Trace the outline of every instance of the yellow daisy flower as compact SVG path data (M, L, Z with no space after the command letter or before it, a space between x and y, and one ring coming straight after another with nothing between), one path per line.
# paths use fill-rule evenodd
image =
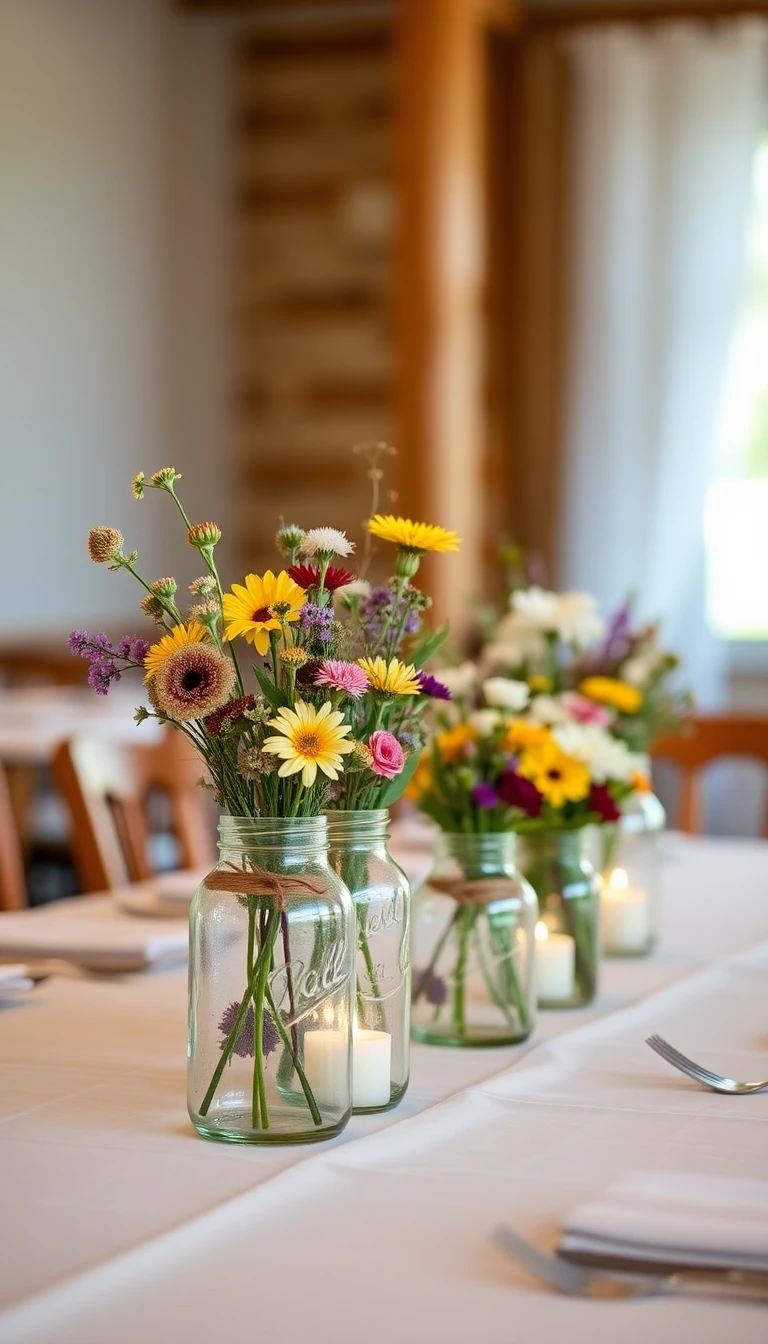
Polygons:
M265 752L281 757L283 762L278 771L279 776L286 777L300 772L303 785L308 788L315 784L318 768L331 780L336 780L343 769L342 756L353 751L355 743L345 740L352 727L343 722L343 713L332 710L331 702L325 702L319 710L304 701L297 701L292 708L282 707L275 718L268 720L269 726L277 730L278 735L267 738L262 746Z
M437 734L435 740L438 752L444 764L457 764L466 758L466 747L476 741L478 737L477 729L470 723L464 722Z
M562 751L555 742L552 742L524 751L517 765L518 773L532 782L546 800L555 808L561 808L568 802L578 802L588 794L591 784L591 777L587 767Z
M157 675L170 657L180 649L188 645L210 643L210 635L203 625L197 621L190 621L187 625L179 624L158 642L150 647L144 659L145 675L145 683Z
M401 517L378 514L368 520L368 529L372 535L396 545L403 549L414 551L422 554L428 552L457 552L462 541L456 533L435 525L412 521Z
M543 725L537 724L525 719L510 719L506 725L506 734L503 745L505 751L514 753L531 748L538 748L551 742L552 738L549 729Z
M532 692L539 693L549 693L553 688L553 684L550 677L543 675L533 675L528 678L527 684Z
M632 714L639 710L644 699L639 689L622 680L605 676L591 676L582 681L578 688L579 692L587 698L615 709L621 713Z
M367 673L372 690L393 695L416 695L421 693L421 686L414 666L405 664L396 658L392 658L388 665L382 657L372 658L368 657L358 659L358 665Z
M306 600L306 594L290 577L285 570L276 575L269 569L262 577L250 574L245 577L245 585L233 584L231 593L223 594L223 614L225 622L225 637L230 641L241 635L249 642L255 645L257 652L263 656L269 651L269 631L281 629L281 623L273 614L274 603L289 604L283 620L294 623L299 619L301 609Z

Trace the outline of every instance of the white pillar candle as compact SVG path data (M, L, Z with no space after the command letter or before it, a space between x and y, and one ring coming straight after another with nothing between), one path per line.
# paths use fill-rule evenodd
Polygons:
M611 872L608 883L604 885L601 898L601 919L603 947L606 952L630 954L646 952L649 944L651 932L649 899L645 888L630 884L625 870L618 868Z
M575 985L575 940L568 935L551 932L543 921L538 921L535 930L535 977L538 1002L569 1002L573 997Z
M353 1033L353 1107L366 1108L388 1105L391 1095L390 1077L391 1073L391 1054L392 1038L389 1033L355 1027Z
M303 1040L304 1056L304 1068L307 1080L318 1104L346 1108L349 1090L348 1070L349 1066L347 1033L339 1030L322 1029L305 1032Z

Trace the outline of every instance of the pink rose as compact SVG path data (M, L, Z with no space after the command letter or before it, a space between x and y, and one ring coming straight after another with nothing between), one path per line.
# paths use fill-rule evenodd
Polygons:
M601 727L607 727L612 721L614 716L605 707L598 705L575 692L564 692L561 697L561 702L571 716L576 722L595 725Z
M392 779L402 771L405 761L403 750L400 744L392 734L383 730L377 730L371 736L367 744L372 755L372 762L370 767L373 772L388 779Z

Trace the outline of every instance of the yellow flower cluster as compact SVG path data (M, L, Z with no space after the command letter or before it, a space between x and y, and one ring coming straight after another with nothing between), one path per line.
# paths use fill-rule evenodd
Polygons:
M638 712L642 705L643 699L642 694L638 688L622 680L605 676L591 676L582 681L578 688L580 693L587 698L626 714L633 714Z

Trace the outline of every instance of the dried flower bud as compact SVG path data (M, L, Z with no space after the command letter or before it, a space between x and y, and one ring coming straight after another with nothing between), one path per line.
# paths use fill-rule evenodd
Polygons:
M191 609L189 614L190 620L197 620L205 625L212 626L216 624L221 614L221 610L218 601L209 600L208 601L194 605Z
M254 746L249 745L241 740L238 745L237 752L237 770L241 777L249 781L255 781L265 774L273 773L279 764L274 757Z
M353 749L350 755L350 764L355 764L362 768L370 768L373 762L373 754L367 744L360 741L355 741L353 745Z
M172 577L163 577L153 582L150 586L153 594L155 594L159 597L169 599L173 597L177 589L177 581Z
M132 485L132 491L133 497L137 500L141 500L144 495L146 480L144 472L140 472L133 478Z
M140 604L142 611L159 625L163 623L164 608L159 598L153 594L147 594L142 600Z
M137 724L140 724L146 720L151 716L145 706L138 706L135 711L134 715L134 719Z
M301 545L305 536L304 530L294 524L280 526L275 538L275 544L278 550L293 560Z
M117 529L105 526L99 526L91 529L88 536L88 549L90 557L95 563L107 563L121 556L124 542L123 534Z
M195 579L189 586L189 591L194 594L206 598L213 597L218 592L216 581L212 575L208 574Z
M218 526L212 522L204 522L192 526L188 532L188 540L189 544L201 550L209 549L216 545L221 538L221 532Z
M181 479L181 474L176 471L174 467L164 467L152 475L151 480L151 485L155 487L172 491L174 483L177 479Z

